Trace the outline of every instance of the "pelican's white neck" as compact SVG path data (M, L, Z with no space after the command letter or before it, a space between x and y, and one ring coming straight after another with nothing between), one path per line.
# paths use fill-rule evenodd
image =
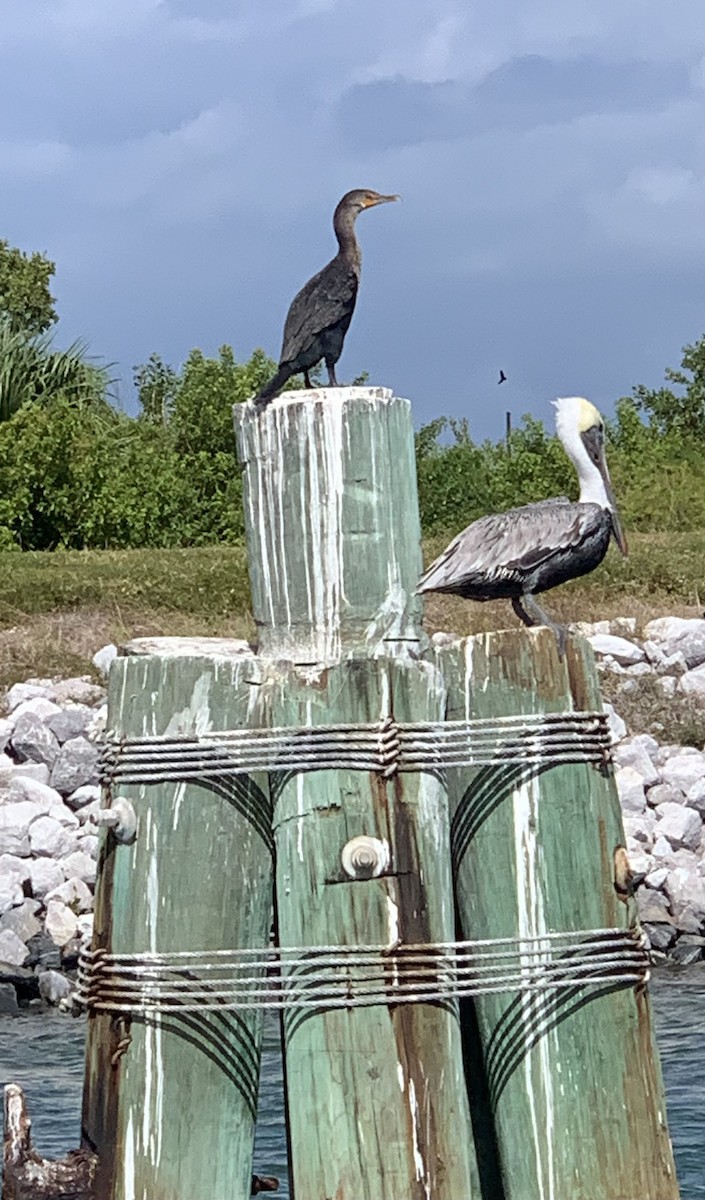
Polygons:
M611 511L613 506L606 489L604 480L600 470L588 453L581 435L581 428L589 428L590 412L599 420L599 414L589 402L579 397L572 397L557 401L556 430L561 443L574 465L579 479L581 503L594 503Z

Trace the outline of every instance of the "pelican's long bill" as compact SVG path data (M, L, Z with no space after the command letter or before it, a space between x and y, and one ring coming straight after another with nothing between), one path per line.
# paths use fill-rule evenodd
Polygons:
M622 528L612 486L606 459L604 443L604 433L602 427L594 426L582 434L583 441L602 478L610 510L613 537L620 551L624 557L628 557L628 544Z

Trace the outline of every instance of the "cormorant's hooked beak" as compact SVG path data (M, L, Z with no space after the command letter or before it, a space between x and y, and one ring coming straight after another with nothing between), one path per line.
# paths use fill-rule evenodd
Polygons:
M622 528L611 483L605 455L603 449L599 457L597 465L603 480L607 497L609 503L613 537L620 551L624 557L628 557L628 546L625 534Z
M401 195L379 195L365 203L365 207L370 207L389 202L401 201Z

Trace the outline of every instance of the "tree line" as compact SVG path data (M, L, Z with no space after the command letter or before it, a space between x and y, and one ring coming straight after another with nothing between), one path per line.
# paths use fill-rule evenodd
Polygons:
M260 349L240 364L227 345L213 359L194 349L180 370L174 370L156 354L134 371L139 413L132 417L115 406L109 369L92 362L80 343L58 351L50 331L57 318L50 289L54 266L44 255L26 255L0 240L0 547L21 549L163 547L233 542L244 536L240 481L230 407L257 392L276 366ZM617 403L614 419L608 423L610 467L626 529L661 531L705 528L705 336L684 349L680 369L666 371L665 387L655 390L639 385ZM556 438L537 420L527 415L507 440L475 442L467 422L442 418L423 426L415 436L422 526L425 533L453 533L480 515L551 495L577 495L575 475Z

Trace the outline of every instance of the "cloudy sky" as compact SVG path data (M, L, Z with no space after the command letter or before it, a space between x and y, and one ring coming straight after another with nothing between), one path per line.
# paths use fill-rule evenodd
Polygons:
M660 384L664 366L677 364L681 345L705 333L705 195L702 138L705 80L701 0L294 0L0 0L0 177L3 237L26 249L41 249L56 261L60 340L85 336L93 353L116 364L122 400L131 407L131 368L156 350L176 366L194 345L210 353L226 341L244 358L258 344L277 357L286 308L296 290L333 255L330 215L341 193L357 185L402 193L404 201L360 216L364 282L338 374L343 381L362 371L413 400L418 422L439 414L467 415L477 436L501 435L505 408L547 417L551 396L583 392L608 409L637 382ZM500 366L509 380L497 389Z

